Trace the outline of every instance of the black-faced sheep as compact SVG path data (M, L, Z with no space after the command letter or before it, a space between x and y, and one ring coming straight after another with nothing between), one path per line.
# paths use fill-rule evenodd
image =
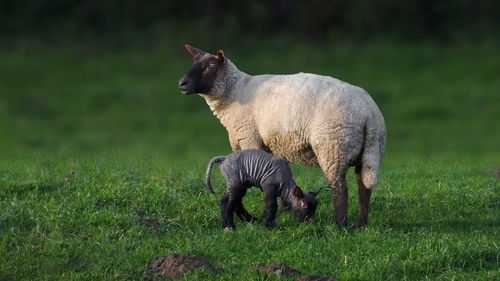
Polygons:
M211 109L228 131L231 146L234 151L251 148L261 149L292 162L313 166L320 166L332 190L334 201L336 224L347 226L347 190L346 175L349 167L355 166L360 208L356 226L366 225L368 221L368 209L372 188L377 184L380 164L385 149L386 130L383 116L370 95L363 89L331 77L305 73L286 75L261 75L251 76L241 71L219 50L215 56L196 48L186 45L187 50L194 56L193 66L179 82L179 87L184 94L198 93L204 98Z
M242 203L242 198L246 194L247 188L254 187L260 187L264 194L265 206L265 210L262 216L266 227L270 229L275 227L275 217L277 209L277 198L280 197L282 209L291 209L299 219L308 223L313 222L317 203L315 199L320 190L308 193L304 193L293 180L291 171L286 160L275 156L261 150L253 149L246 149L224 156L213 157L209 162L206 173L206 185L213 194L213 190L210 183L210 177L212 165L218 163L221 172L226 181L227 188L225 196L221 199L221 210L223 221L223 227L228 227L235 228L233 217L233 211L243 221L257 220L249 214L245 209Z

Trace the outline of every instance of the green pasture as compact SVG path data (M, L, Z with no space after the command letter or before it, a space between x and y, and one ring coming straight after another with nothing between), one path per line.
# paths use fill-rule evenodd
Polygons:
M333 76L364 88L372 95L385 117L387 128L387 145L379 183L373 193L368 227L359 230L334 226L332 197L327 188L320 192L316 223L309 225L301 224L290 214L278 213L278 229L269 231L260 223L246 224L236 219L238 231L222 231L219 200L224 191L224 181L216 169L212 174L216 197L209 193L204 184L205 165L212 156L231 153L226 131L199 96L183 96L177 88L178 79L189 69L191 58L182 46L103 48L88 46L19 48L0 51L0 280L142 280L146 275L146 265L152 258L175 252L198 254L212 261L219 271L214 272L198 271L184 275L184 280L288 280L282 276L247 271L259 262L272 263L281 261L308 274L334 275L343 280L500 280L500 45L496 43L441 45L433 43L406 44L374 43L363 46L352 44L295 45L291 47L283 43L239 46L236 42L223 51L242 70L252 74L309 72ZM292 169L297 183L308 191L327 185L319 169L292 164ZM263 209L262 192L252 188L243 201L253 215L260 215ZM357 189L352 171L348 176L350 224L354 222L358 212Z

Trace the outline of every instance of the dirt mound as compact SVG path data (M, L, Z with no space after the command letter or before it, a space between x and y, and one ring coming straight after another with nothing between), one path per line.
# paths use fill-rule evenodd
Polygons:
M184 272L202 268L206 268L213 271L215 269L213 265L208 260L197 255L192 255L175 253L165 256L154 258L149 262L147 272L147 279L152 280L156 276L160 276L166 278L171 278L171 279L180 277Z
M497 168L493 170L492 174L497 177L500 178L500 167L497 167Z
M143 226L156 228L161 226L161 224L160 220L153 218L151 218L139 217L138 221L140 225L144 225Z
M265 263L260 263L258 264L254 267L250 269L250 272L257 271L255 270L259 271L264 272L268 274L272 274L277 271L281 271L281 275L288 277L294 275L298 275L302 274L301 271L295 269L282 262L276 262L278 263L271 264L268 266L265 265Z
M299 276L299 277L294 280L296 281L335 281L338 279L336 278L331 276L319 275L302 275L304 276Z
M282 262L276 262L278 263L271 264L267 266L263 263L259 263L254 267L250 269L250 273L257 270L258 271L264 272L268 274L272 274L280 270L280 274L286 277L290 277L296 275L300 275L294 280L299 281L334 281L338 279L332 276L316 275L302 275L301 276L302 272L298 270L293 268Z

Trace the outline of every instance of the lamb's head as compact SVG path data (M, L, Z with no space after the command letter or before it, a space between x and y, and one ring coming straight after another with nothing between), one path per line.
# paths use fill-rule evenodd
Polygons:
M193 56L193 63L191 69L179 80L179 87L183 94L191 94L195 93L204 94L209 94L213 93L214 87L217 81L222 79L227 62L227 61L222 50L218 50L217 55L210 54L199 49L186 44L185 47Z
M292 204L292 208L297 217L302 221L304 221L307 223L311 223L314 221L316 208L318 203L315 198L321 190L321 188L315 191L311 192L305 193L297 186L294 190L290 200Z

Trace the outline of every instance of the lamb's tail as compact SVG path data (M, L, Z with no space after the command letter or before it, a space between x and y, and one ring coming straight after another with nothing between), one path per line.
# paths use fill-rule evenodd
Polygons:
M361 179L365 187L369 189L374 188L378 181L380 164L384 153L386 138L386 131L383 117L381 120L375 119L369 119L365 126L365 137L361 168Z
M206 185L208 189L209 189L211 193L215 194L211 185L210 180L211 170L214 163L219 163L223 161L226 157L224 156L216 156L209 161L206 172Z

